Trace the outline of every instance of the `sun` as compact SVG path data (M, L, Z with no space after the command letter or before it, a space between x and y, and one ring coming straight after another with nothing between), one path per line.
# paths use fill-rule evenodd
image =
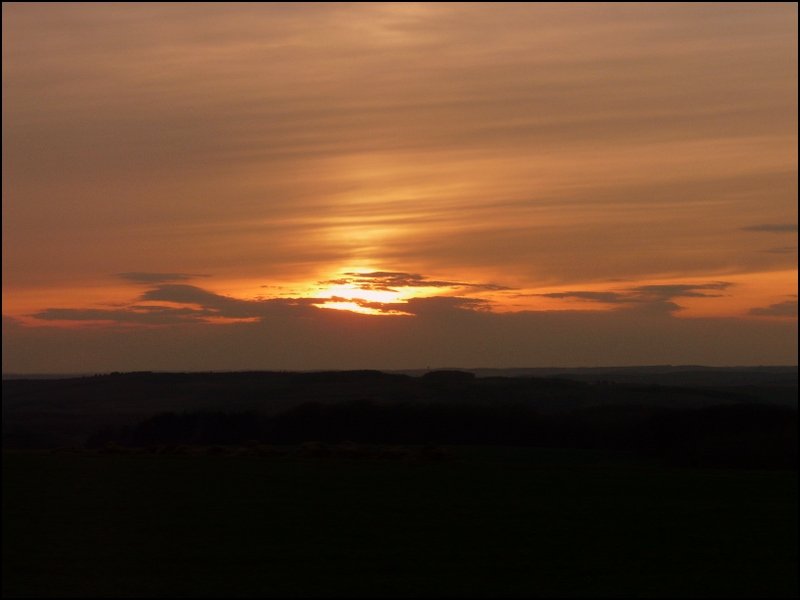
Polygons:
M325 289L320 297L338 297L359 300L367 302L388 303L402 302L406 299L402 293L394 290L388 290L364 289L355 284L335 284Z
M315 297L324 301L314 305L321 308L350 311L365 314L377 315L398 314L408 314L395 309L385 309L369 306L370 303L381 304L400 304L406 301L407 295L397 291L388 289L384 290L365 289L357 284L333 284L318 291Z

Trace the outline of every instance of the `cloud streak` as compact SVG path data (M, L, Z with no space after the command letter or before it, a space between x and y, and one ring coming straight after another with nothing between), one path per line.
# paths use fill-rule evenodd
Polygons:
M797 317L798 313L798 301L796 300L776 303L766 307L757 307L750 310L749 314L753 316L776 317Z
M657 312L671 313L682 309L680 305L671 301L676 298L721 298L723 294L712 292L720 292L729 288L732 284L728 282L712 282L703 284L670 284L635 286L619 291L572 291L537 294L538 296L559 299L574 299L604 304L617 305L627 310L633 309Z
M164 328L137 327L125 331L124 344L114 328L61 329L54 327L27 327L4 320L3 360L4 372L73 372L127 370L350 369L355 368L393 369L437 367L474 367L490 364L509 367L536 365L565 366L602 366L648 364L708 364L712 365L795 364L797 357L796 323L787 319L763 318L739 319L676 319L639 312L611 311L530 311L502 313L472 309L461 300L432 298L415 301L415 317L372 316L337 310L318 309L304 314L292 309L297 318L267 314L257 321L217 326L200 322L170 325L171 335L163 335Z
M770 224L761 224L749 226L741 228L743 231L756 232L779 233L783 233L798 232L798 224L778 223L772 223Z
M50 308L31 314L33 318L44 321L106 321L131 324L166 325L228 320L262 320L267 318L309 316L318 315L321 309L343 303L351 303L356 306L374 311L378 315L400 315L415 316L453 313L464 311L492 312L497 306L490 299L447 295L413 297L403 301L376 301L363 298L333 295L329 297L279 297L263 299L242 299L220 294L194 285L175 283L161 283L143 292L135 303L113 309L83 308ZM616 306L621 310L668 314L683 308L671 301L676 298L718 298L731 284L723 281L701 284L681 284L636 286L617 291L567 291L532 295L548 298L585 301ZM418 274L390 271L378 271L363 273L346 273L347 277L322 282L335 285L349 285L361 290L395 291L405 288L459 288L497 291L511 289L503 286L433 279ZM162 274L158 277L171 277L175 274ZM169 303L159 305L153 302Z
M783 246L781 247L776 247L764 250L762 251L766 253L777 254L791 254L797 252L797 246Z
M212 311L199 309L152 306L137 306L115 309L90 309L50 308L31 315L35 318L45 321L108 322L123 324L155 325L171 325L191 323L204 323L207 317L216 316L216 312Z
M351 285L363 290L373 290L393 292L403 288L448 288L471 288L476 290L497 291L513 289L506 286L490 283L473 283L458 281L434 280L419 274L387 271L377 271L364 273L354 272L344 272L345 277L319 282L320 284L337 285Z
M277 317L290 315L301 316L318 310L314 305L320 299L308 298L277 298L262 300L244 300L218 294L196 286L181 284L163 284L152 288L140 295L138 303L115 309L75 308L48 308L29 316L45 321L106 321L118 323L150 325L168 325L216 322L220 320L258 320L267 317ZM149 304L155 301L174 303L182 306L164 306Z
M189 280L206 277L210 275L178 273L159 273L137 272L127 272L125 273L118 273L116 277L136 283L150 284Z

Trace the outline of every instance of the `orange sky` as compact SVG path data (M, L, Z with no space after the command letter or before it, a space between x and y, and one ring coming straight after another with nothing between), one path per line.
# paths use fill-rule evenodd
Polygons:
M167 3L3 3L3 372L152 368L399 368L427 366L539 366L689 362L708 364L795 364L797 359L797 5L789 3ZM263 349L266 324L282 333L285 349ZM51 349L60 343L76 348L70 359ZM579 347L587 330L597 335L596 346ZM230 350L220 356L202 349L212 343Z

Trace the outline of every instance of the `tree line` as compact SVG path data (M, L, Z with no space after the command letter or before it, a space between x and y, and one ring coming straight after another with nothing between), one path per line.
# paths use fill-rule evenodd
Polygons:
M317 442L331 444L489 445L592 449L628 452L660 459L672 465L756 468L797 468L797 411L787 407L758 404L731 404L689 409L654 408L641 405L605 406L562 414L543 414L525 405L506 403L488 405L411 402L388 403L360 400L334 403L308 402L275 415L265 415L255 411L234 412L216 411L168 412L155 415L130 426L104 429L88 437L87 448L101 448L112 444L124 447L139 448L177 444L195 446L258 444L284 445Z

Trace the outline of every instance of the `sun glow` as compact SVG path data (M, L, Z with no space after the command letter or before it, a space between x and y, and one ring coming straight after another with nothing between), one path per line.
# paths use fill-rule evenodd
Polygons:
M356 284L334 284L322 289L316 295L322 302L314 305L320 308L343 310L364 314L379 315L391 314L395 315L402 314L408 314L393 308L380 306L384 305L404 303L407 297L400 292L388 289L384 290L364 289Z
M406 301L407 296L400 292L389 289L364 289L355 284L339 284L328 287L324 290L319 297L327 298L331 298L335 297L340 298L354 299L366 302L387 303L394 303Z

